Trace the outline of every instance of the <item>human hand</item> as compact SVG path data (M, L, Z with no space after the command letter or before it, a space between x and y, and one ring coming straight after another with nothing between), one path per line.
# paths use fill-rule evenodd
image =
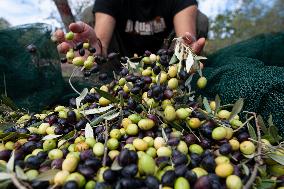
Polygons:
M195 54L200 54L205 45L206 40L204 39L206 38L201 38L197 40L195 40L197 39L188 32L187 31L183 37L182 37L184 41L184 43L190 46L191 46L191 47Z
M101 54L102 52L102 48L100 42L97 37L93 28L85 23L80 21L79 22L73 23L72 22L69 26L70 32L71 30L74 34L74 36L73 40L67 40L66 41L64 32L62 30L58 30L53 34L55 38L59 43L57 46L58 51L61 53L67 53L67 51L71 48L75 47L76 44L80 42L89 42L90 46L94 48L96 48L96 54Z

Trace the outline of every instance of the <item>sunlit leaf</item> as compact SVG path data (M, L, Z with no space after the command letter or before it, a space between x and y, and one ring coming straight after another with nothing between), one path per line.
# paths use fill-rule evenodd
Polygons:
M111 110L108 112L96 118L95 120L90 123L91 126L95 126L96 125L102 121L104 120L104 118L115 113L115 112L118 110L114 109L112 110Z
M249 123L247 124L248 130L250 137L251 138L256 141L257 141L257 137L254 127Z
M80 96L75 99L76 103L77 110L80 106L81 101L85 98L85 97L88 93L88 89L86 88L84 88L80 95L78 95Z
M279 155L274 153L269 153L268 156L269 157L275 161L282 165L284 165L284 160L283 155Z
M36 177L36 180L44 181L48 181L53 180L56 174L60 171L62 170L56 169L51 169L49 170L44 172L40 174Z
M74 130L72 131L71 131L67 134L62 137L61 140L68 140L74 137L75 133L75 130Z
M175 54L174 53L170 60L169 65L175 64L179 61L178 60Z
M63 135L58 135L50 134L45 136L41 139L44 140L49 140L61 137Z
M211 109L208 101L206 97L204 97L203 100L203 104L207 113L210 114L211 113Z
M214 115L216 116L220 108L221 104L221 100L218 94L217 94L215 98L215 110Z
M83 113L86 115L98 114L106 111L114 107L112 106L114 105L107 105L109 106L98 108L90 109L83 111L80 112Z
M239 98L241 99L237 100L233 106L230 116L228 120L230 121L231 120L237 115L241 112L242 108L243 108L244 102L243 98Z
M18 166L16 166L15 169L16 174L17 178L18 178L22 180L27 180L27 177L22 168Z
M85 127L85 138L94 138L94 133L93 129L89 123L87 123Z
M107 92L104 91L99 89L100 88L95 87L96 92L101 96L105 98L114 103L119 103L119 100Z
M241 165L244 172L247 177L250 173L249 169L246 164L242 163Z
M105 116L104 119L109 121L113 119L114 119L120 115L120 112L116 112L118 113L115 113L111 115Z
M268 133L268 131L265 124L263 119L261 115L258 115L257 118L258 123L263 133L266 134Z
M8 173L2 172L0 174L0 181L6 180L11 178L12 175Z
M191 68L192 68L192 67L194 63L194 61L192 53L190 52L187 57L186 62L186 69L187 73L189 73Z
M12 172L13 172L14 168L15 157L15 153L13 150L10 158L6 166L7 167L7 171Z

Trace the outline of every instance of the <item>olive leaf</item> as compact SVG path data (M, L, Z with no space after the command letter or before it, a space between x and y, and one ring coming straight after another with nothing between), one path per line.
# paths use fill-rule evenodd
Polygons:
M7 122L5 123L0 123L0 130L2 130L2 131L7 129L11 127L16 127L16 124Z
M247 123L248 131L251 138L256 141L257 140L257 136L254 128L250 123Z
M210 107L209 103L206 97L204 97L203 100L203 104L205 108L205 110L206 110L209 115L212 111Z
M284 165L284 160L283 155L279 155L274 153L268 153L270 154L266 155L275 161L282 165Z
M242 163L241 165L243 170L246 176L247 174L247 177L250 173L249 169L246 164Z
M161 75L161 71L158 75L157 85L160 86Z
M85 127L85 138L94 138L94 132L90 124L88 122Z
M13 172L14 168L15 154L15 153L13 150L10 158L6 166L8 172Z
M258 123L260 127L264 134L267 134L268 132L267 128L266 127L263 119L261 115L258 115L257 118Z
M197 103L201 106L203 102L202 96L200 96L202 95L198 96L197 101Z
M194 74L192 74L186 79L188 80L186 80L184 85L187 87L190 87L190 83L192 80Z
M194 59L197 60L206 60L208 58L201 56L195 56Z
M0 175L0 181L6 180L11 178L13 176L10 174L5 172L1 172Z
M194 63L193 55L190 51L189 53L186 60L186 69L187 73L189 73L191 68L192 68L192 67Z
M60 170L58 169L51 169L38 175L35 179L41 181L48 181L53 180L55 176Z
M162 135L165 141L167 142L168 140L168 138L164 130L164 128L162 128Z
M118 103L119 101L119 100L107 92L104 91L99 89L98 87L95 87L96 92L101 96L105 98L114 103Z
M17 177L22 180L27 180L28 179L22 168L18 166L15 167L16 175Z
M244 102L243 98L241 98L237 100L233 106L230 116L228 120L231 121L236 115L240 113L243 107L244 103Z
M260 181L256 186L257 189L266 189L275 188L276 185L276 183L277 185L276 180L268 179L260 179Z
M13 132L11 132L1 140L5 141L9 140L14 137L17 136L17 133Z
M214 116L216 116L220 108L221 104L221 100L219 95L217 94L215 98L215 105L216 103L215 109Z
M176 55L174 53L170 60L169 65L176 64L178 61L178 59Z
M61 137L63 135L58 135L50 134L45 136L41 139L44 140L49 140Z
M269 136L270 134L273 140L272 143L279 143L282 138L278 133L278 129L275 125L271 125L268 129L269 133Z
M85 97L88 93L88 89L86 88L85 87L81 93L80 93L79 97L78 97L75 99L76 103L77 110L80 106L81 101L85 98Z
M115 113L117 110L118 109L114 109L112 110L111 110L108 112L98 117L93 121L89 124L92 126L95 126L96 125L102 121L104 120L104 118Z
M112 120L113 119L114 119L120 115L120 112L116 112L118 113L115 113L111 115L105 116L104 119L108 121Z
M268 125L269 127L274 125L272 115L270 113L268 121Z
M67 134L62 137L61 140L68 140L74 137L75 133L75 130L74 130L72 131L71 131Z
M109 105L105 107L91 109L83 111L80 112L83 113L86 115L98 114L106 111L114 107L113 105Z
M4 181L0 182L0 187L1 189L10 189L8 188L9 187L11 182L13 182L10 179L9 180L4 180ZM0 175L0 181L2 177L1 177L1 175ZM0 173L1 174L1 173Z
M29 127L38 127L45 121L40 121L38 122L37 122L33 124L28 126Z
M113 162L111 166L111 170L118 171L122 169L123 167L120 166L118 162L118 158L116 157Z

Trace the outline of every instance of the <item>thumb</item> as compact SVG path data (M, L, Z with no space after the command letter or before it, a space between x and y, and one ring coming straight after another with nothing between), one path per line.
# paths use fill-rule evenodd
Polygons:
M81 33L85 31L86 27L87 23L86 25L84 22L78 21L80 22L72 23L70 24L69 27L70 30L75 33Z
M201 38L199 39L193 44L192 48L195 53L198 54L201 52L205 45L206 40L204 39L206 38Z

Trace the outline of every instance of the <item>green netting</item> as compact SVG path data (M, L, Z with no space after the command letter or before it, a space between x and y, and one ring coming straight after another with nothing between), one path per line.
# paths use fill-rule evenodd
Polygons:
M50 39L50 33L51 31L49 26L44 24L33 24L31 25L24 25L3 30L0 30L0 93L4 94L6 90L7 94L19 107L27 109L31 111L38 111L46 106L55 102L63 92L64 82L61 75L61 70L58 55L55 44ZM32 53L27 50L27 46L31 44L35 45L36 51ZM7 84L5 89L4 80Z
M232 103L241 97L245 99L245 110L255 112L264 116L267 120L270 113L272 114L275 125L278 126L281 135L284 136L284 33L279 33L275 34L264 34L240 43L222 49L209 56L204 70L204 74L208 80L208 84L205 90L202 94L209 97L214 98L216 94L219 94L223 103Z

